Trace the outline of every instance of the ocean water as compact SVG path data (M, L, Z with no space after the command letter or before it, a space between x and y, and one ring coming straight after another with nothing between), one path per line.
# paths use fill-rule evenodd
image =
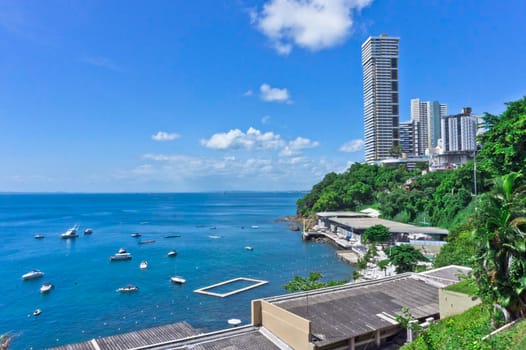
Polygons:
M39 349L186 320L194 327L209 331L227 328L228 318L240 318L244 324L250 323L250 300L287 293L282 286L296 275L306 275L311 271L321 272L326 279L351 279L353 267L338 259L332 246L324 243L302 242L300 233L289 231L287 224L274 219L295 214L295 201L303 194L297 193L203 193L191 194L0 194L0 280L2 284L0 303L0 334L10 332L16 336L12 349ZM243 277L266 280L269 284L225 298L196 294L193 290L237 277ZM131 261L109 262L109 256L124 247L134 256ZM62 240L59 235L75 224L80 224L79 237L73 240ZM22 281L21 275L33 269L41 269L46 275L37 281ZM115 290L130 283L141 288L136 294L121 294ZM39 287L47 280L56 286L47 296L40 294ZM231 286L225 286L213 291L223 293L247 285L243 281ZM169 279L175 275L183 276L188 282L183 285L172 284ZM148 260L148 270L138 269L141 260ZM171 258L166 255L172 248L178 251L177 257ZM93 229L92 236L83 236L83 232L88 227ZM31 313L39 307L43 313L35 318ZM156 241L151 244L138 244L139 239ZM46 236L39 241L33 237L38 233ZM139 238L130 237L135 231L143 235ZM244 250L244 246L253 246L253 251ZM167 235L181 235L176 238L166 238Z

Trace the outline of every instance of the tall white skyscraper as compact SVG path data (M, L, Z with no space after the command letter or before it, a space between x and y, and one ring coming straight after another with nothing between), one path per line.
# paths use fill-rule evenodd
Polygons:
M362 45L362 60L364 91L365 157L367 163L389 158L391 147L400 145L399 122L399 101L398 72L399 38L383 34L378 37L369 37Z
M428 101L422 101L419 98L411 99L411 121L417 122L419 131L417 153L422 156L426 151L429 148L437 146L437 142L441 137L441 128L440 124L441 118L447 116L447 104L441 104L437 101L430 102Z

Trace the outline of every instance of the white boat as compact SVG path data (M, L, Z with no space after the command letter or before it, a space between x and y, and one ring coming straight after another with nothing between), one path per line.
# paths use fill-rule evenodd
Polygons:
M41 309L37 309L33 312L33 316L38 316L42 313Z
M46 293L50 291L54 286L54 285L48 282L44 283L43 284L40 288L40 292L42 293Z
M171 282L177 284L182 284L186 283L186 279L182 278L184 277L178 276L174 276L170 278Z
M23 275L22 274L22 279L25 280L31 280L40 278L45 275L44 274L44 273L39 270L37 270L35 269Z
M170 257L175 257L177 254L178 253L174 250L170 250L172 251L169 251L167 255Z
M257 229L260 227L256 225L252 225L251 228L253 229Z
M90 228L88 228L84 230L84 235L91 235L93 232L94 231Z
M148 262L146 261L142 261L140 264L140 269L147 269L148 265Z
M132 259L132 255L123 248L120 248L118 252L114 255L110 256L110 261L116 261L127 260Z
M245 250L252 251L254 250L254 248L250 246L245 246Z
M129 284L125 287L122 287L117 289L116 291L122 293L126 293L137 292L139 289L140 288L136 286L131 284Z
M69 239L78 237L77 231L78 229L78 225L75 225L66 231L65 233L61 234L61 238L64 239Z
M45 236L41 234L37 234L33 237L36 239L41 239L45 238Z
M141 237L141 234L139 233L133 233L132 232L131 237L138 238L136 237Z

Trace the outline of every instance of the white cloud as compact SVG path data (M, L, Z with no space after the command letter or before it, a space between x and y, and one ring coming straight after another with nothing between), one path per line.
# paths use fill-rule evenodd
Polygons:
M285 157L289 157L294 156L300 154L303 149L310 148L318 147L320 142L310 140L309 138L298 137L294 140L289 142L281 151L279 155Z
M151 138L156 141L171 141L180 138L180 135L176 133L170 133L162 131L160 131L153 135L152 134Z
M332 47L341 43L349 36L353 24L352 11L359 10L372 3L372 0L270 0L264 4L261 12L251 11L249 13L252 23L267 37L274 48L279 54L286 55L290 53L294 45L314 51Z
M269 115L266 115L261 118L261 123L263 124L267 124L271 118Z
M291 102L288 90L285 88L282 89L278 88L274 88L269 85L265 83L260 86L260 95L263 100L269 102L274 102L291 103Z
M364 141L360 139L357 139L346 142L339 148L340 151L349 153L358 152L362 150L364 145Z
M243 96L248 96L246 97L251 96L253 95L253 91L250 89L246 91L243 93Z
M234 129L224 133L217 133L213 135L208 139L202 139L201 144L207 148L223 150L230 149L276 149L283 146L284 142L279 135L272 132L267 132L263 133L255 128L250 127L245 133L238 129Z

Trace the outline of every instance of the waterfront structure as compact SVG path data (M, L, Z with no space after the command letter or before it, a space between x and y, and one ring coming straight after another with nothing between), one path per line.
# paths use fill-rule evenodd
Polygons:
M364 102L365 159L369 164L389 157L392 147L400 145L399 122L399 76L398 72L399 38L383 34L377 37L370 37L361 45L362 55Z
M478 125L477 125L479 118L471 113L472 111L470 107L465 107L460 114L444 116L441 120L441 130L443 141L444 152L474 152L476 149L476 137L478 129Z
M418 134L415 140L415 146L418 155L424 155L429 148L436 147L441 136L441 118L447 115L448 106L437 101L429 102L431 101L422 101L416 97L415 99L411 99L411 121L418 123Z

